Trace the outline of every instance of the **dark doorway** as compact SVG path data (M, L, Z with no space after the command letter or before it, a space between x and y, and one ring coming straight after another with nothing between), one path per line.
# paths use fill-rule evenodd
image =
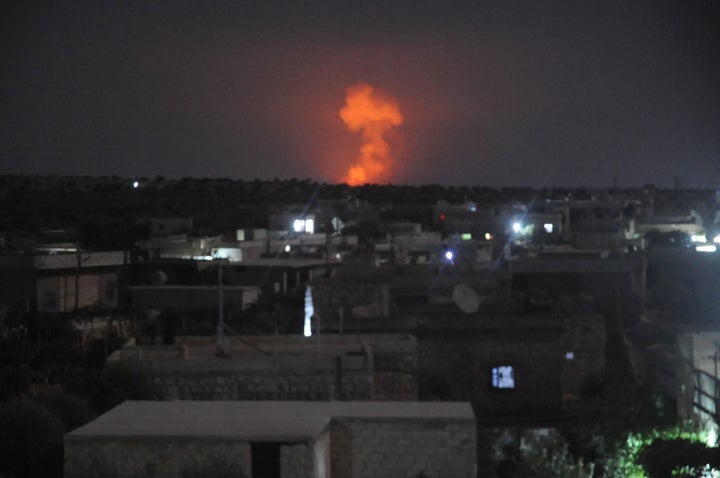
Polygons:
M274 442L251 442L252 478L280 478L280 443Z

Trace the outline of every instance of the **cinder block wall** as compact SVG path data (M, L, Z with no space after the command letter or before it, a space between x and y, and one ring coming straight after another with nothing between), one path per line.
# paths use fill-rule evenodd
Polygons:
M212 476L225 476L230 472L239 477L251 478L251 450L249 442L233 442L208 439L149 438L129 437L125 439L98 439L94 437L89 439L66 439L65 450L64 477L69 478L113 477L118 478L144 477L163 478L198 478ZM297 474L296 476L313 476L309 474Z
M166 398L184 400L331 400L338 399L371 400L373 391L373 369L361 363L364 358L355 358L356 364L346 360L341 374L336 368L334 359L321 363L303 358L294 358L295 364L271 359L257 366L249 366L246 359L228 360L219 366L217 361L194 360L190 361L142 361L141 367L158 387L165 392ZM304 362L308 362L306 367L298 366Z
M474 420L458 420L454 421L425 419L334 419L331 425L332 476L350 478L415 478L474 477L476 460L476 433Z

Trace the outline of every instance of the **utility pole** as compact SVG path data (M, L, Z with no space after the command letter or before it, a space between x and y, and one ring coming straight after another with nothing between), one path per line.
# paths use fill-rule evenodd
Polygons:
M79 282L81 263L81 256L79 244L78 243L76 250L76 254L77 262L75 278L75 293L74 302L75 300L74 309L76 312L79 308Z
M227 349L227 342L224 333L224 300L223 296L222 261L217 261L217 267L218 273L217 277L218 287L218 315L217 338L217 346L216 355L219 357L228 357L229 355Z

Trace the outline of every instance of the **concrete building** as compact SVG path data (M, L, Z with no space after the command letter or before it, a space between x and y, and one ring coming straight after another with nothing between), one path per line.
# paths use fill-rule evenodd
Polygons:
M0 306L4 306L10 314L22 314L34 312L67 312L80 308L98 304L107 307L116 307L119 303L119 284L128 259L126 251L88 252L78 252L72 253L33 254L5 254L0 257Z
M234 402L179 401L165 402L129 401L122 404L84 426L65 435L64 475L68 478L96 476L175 477L220 475L232 472L233 476L280 478L347 478L444 477L471 478L477 476L475 417L469 404L458 402L289 402L280 401Z
M609 316L629 316L638 314L640 306L645 301L647 289L646 280L646 257L641 254L612 255L607 251L582 251L566 249L562 250L547 250L535 257L515 258L508 263L513 276L512 288L514 293L522 294L527 305L532 307L553 305L561 295L571 296L583 293L593 297L597 310Z
M217 286L187 285L161 285L157 286L150 285L146 286L128 286L128 293L134 306L141 307L152 306L159 309L173 309L177 311L185 311L206 308L218 308L219 291ZM246 310L256 303L260 294L260 288L251 286L230 286L224 285L222 289L223 303L226 307L233 307Z

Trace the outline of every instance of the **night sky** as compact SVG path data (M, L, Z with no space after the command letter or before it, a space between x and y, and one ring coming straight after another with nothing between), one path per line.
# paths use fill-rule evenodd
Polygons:
M349 131L339 116L349 86L363 81L396 100L405 121L385 135L397 160L391 176L392 183L509 186L612 186L614 176L621 187L647 184L670 188L676 175L684 187L720 187L720 1L511 1L446 2L300 1L67 1L41 2L9 0L0 7L2 69L0 75L0 174L49 174L284 179L296 178L339 183L358 154L360 135Z

